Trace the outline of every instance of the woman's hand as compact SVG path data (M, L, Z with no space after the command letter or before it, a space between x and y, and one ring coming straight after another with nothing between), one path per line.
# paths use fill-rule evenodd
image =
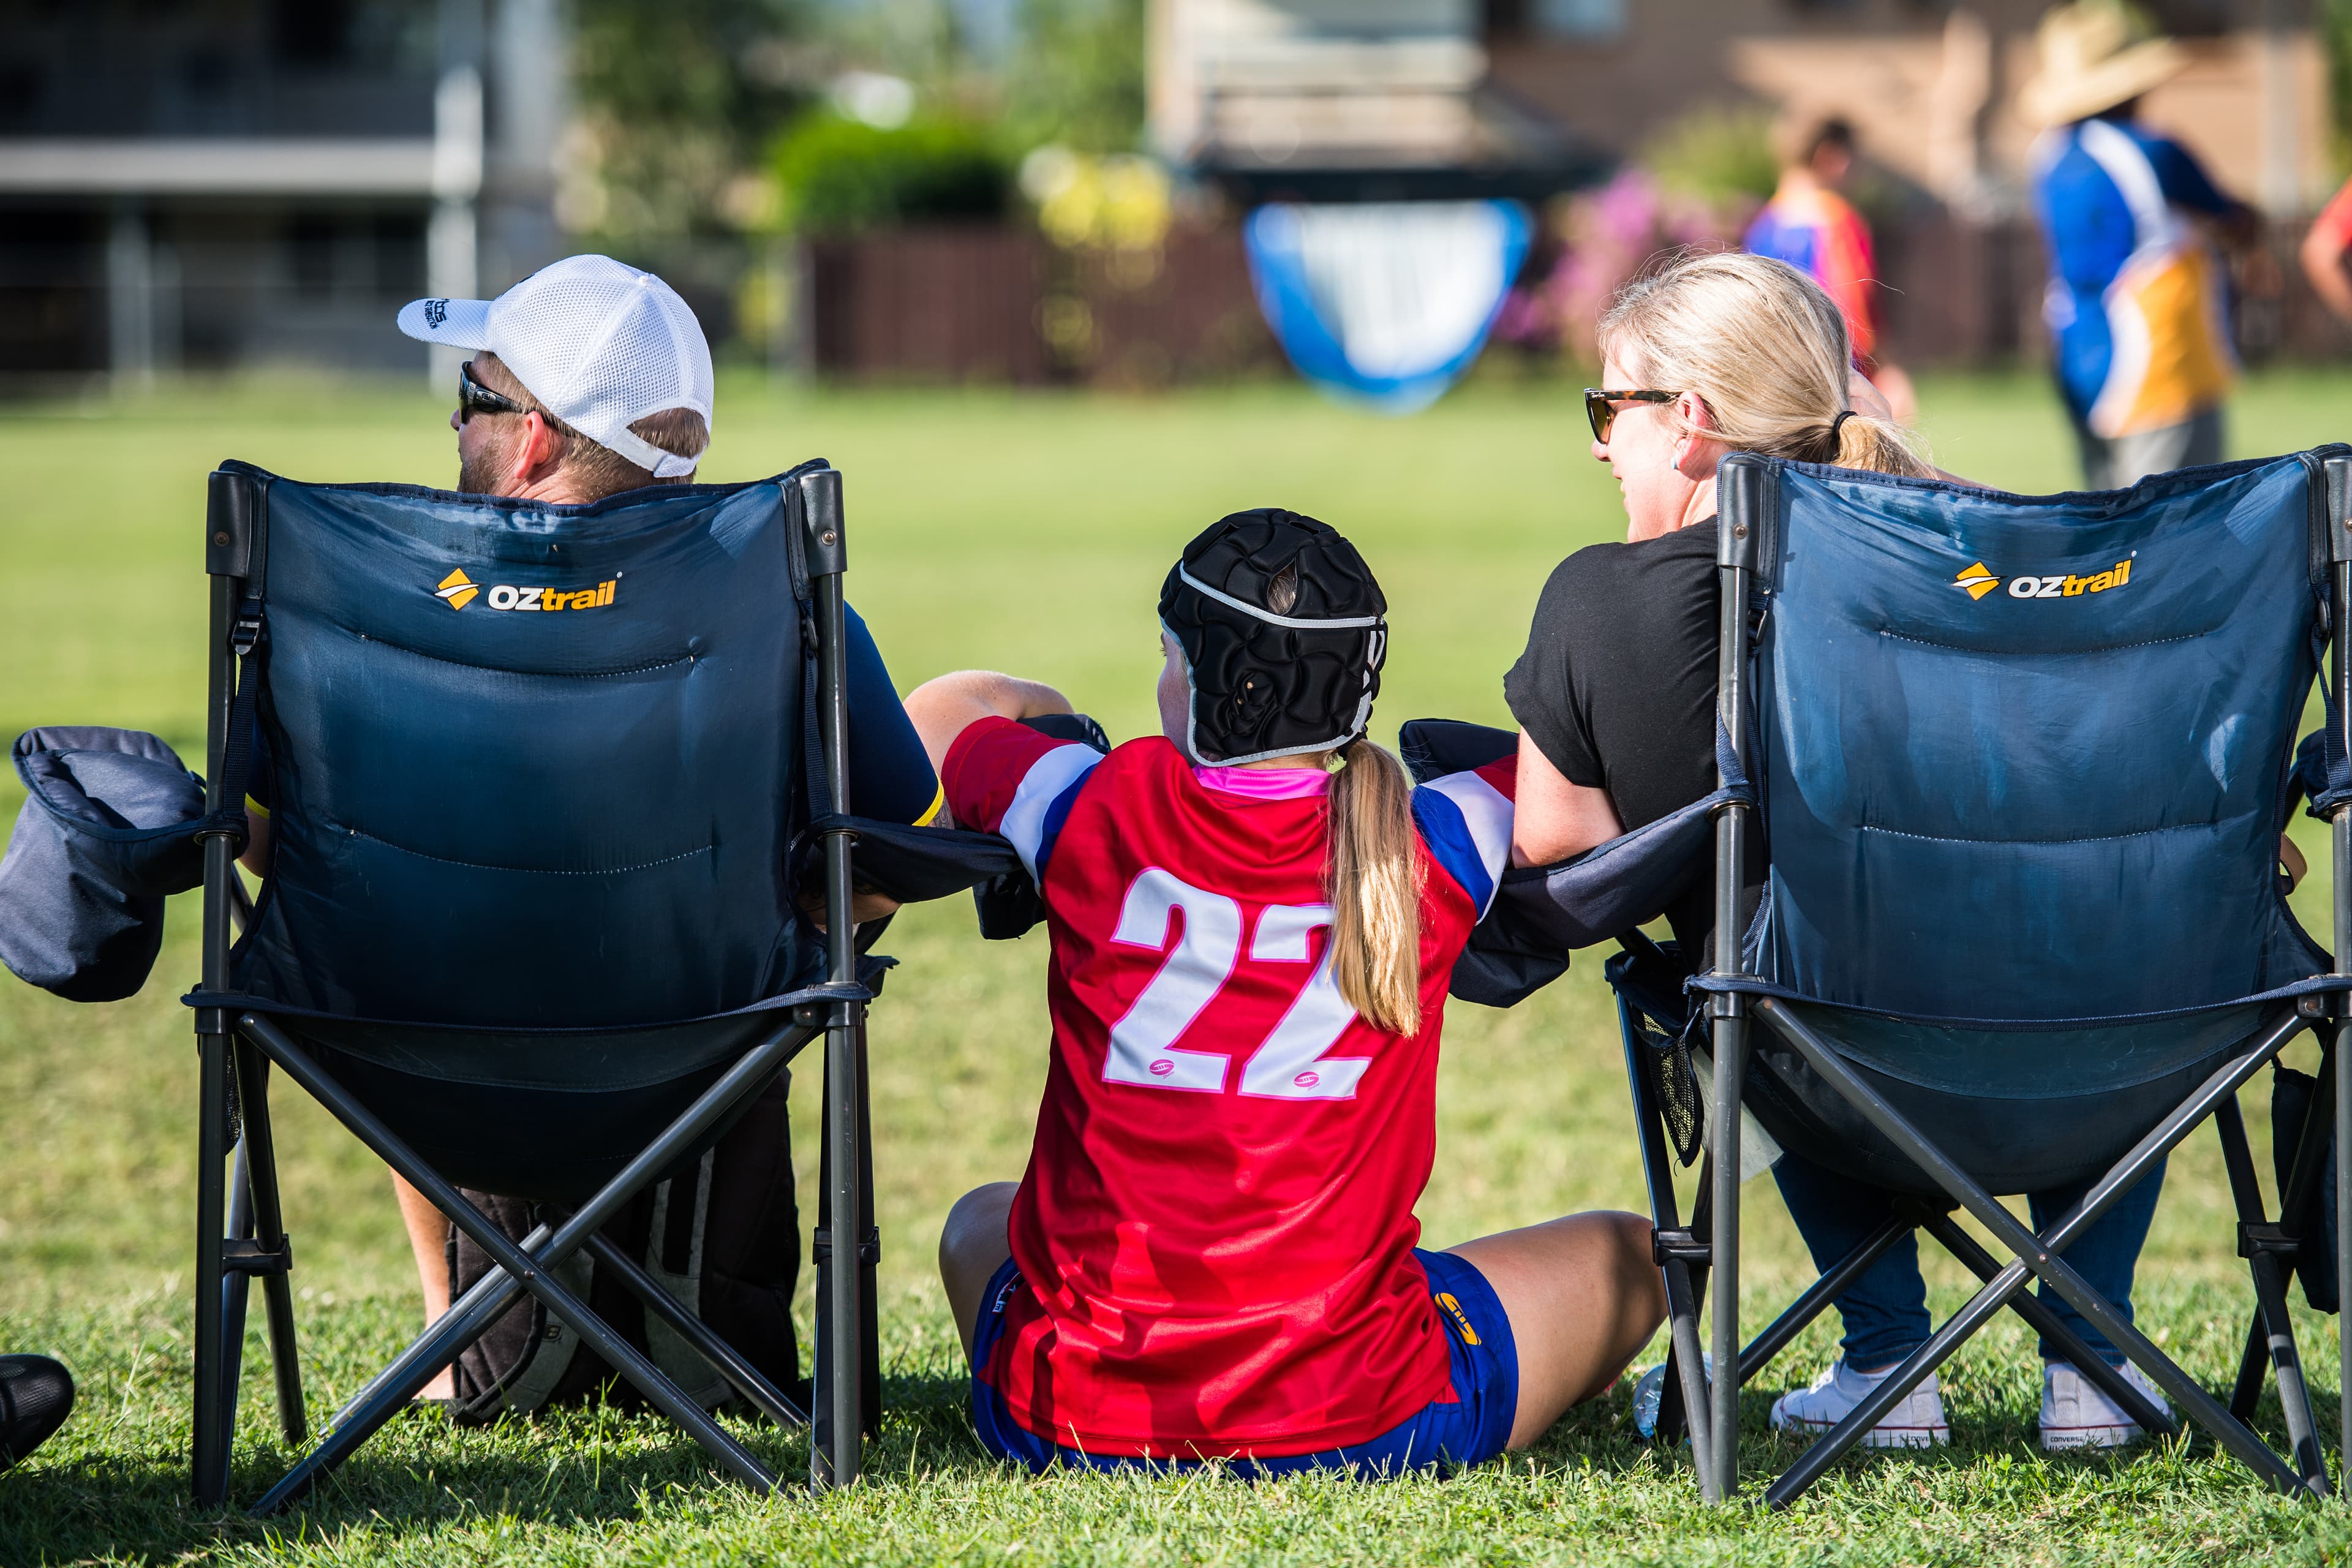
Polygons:
M943 770L947 753L964 729L986 717L1001 717L1016 720L1074 710L1063 694L1046 685L990 671L968 670L943 675L922 684L907 697L903 705L936 772Z

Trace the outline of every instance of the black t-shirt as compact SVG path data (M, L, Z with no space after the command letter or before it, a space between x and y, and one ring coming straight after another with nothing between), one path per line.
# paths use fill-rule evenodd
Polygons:
M1719 629L1717 521L1711 518L1650 541L1591 545L1555 568L1538 603L1526 650L1505 679L1506 700L1522 729L1570 783L1606 790L1625 831L1640 828L1708 794L1717 786L1714 743ZM1699 953L1712 921L1712 868L1665 912L1686 953Z

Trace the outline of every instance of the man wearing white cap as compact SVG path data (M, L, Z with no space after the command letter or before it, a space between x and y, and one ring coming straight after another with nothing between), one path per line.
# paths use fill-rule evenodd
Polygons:
M473 353L460 369L458 406L449 420L458 437L460 491L559 506L590 504L634 488L689 482L709 442L715 384L709 349L692 310L662 279L593 254L555 262L491 300L432 299L415 300L397 313L400 331L428 343ZM900 823L929 823L940 811L939 784L864 622L848 611L849 759L854 794L861 815ZM418 1268L428 1323L449 1304L448 1222L439 1210L395 1173L394 1181ZM268 766L255 770L263 784L248 801L247 867L266 876L269 852ZM446 1370L423 1392L427 1398L447 1398L454 1391ZM860 919L886 911L888 905L861 898ZM768 1163L791 1180L788 1151Z
M577 256L552 264L491 300L427 299L411 302L396 317L401 331L422 342L476 353L460 370L460 402L450 421L459 437L461 491L574 504L651 484L689 480L709 439L715 381L708 343L688 305L659 278L601 256ZM520 420L473 420L477 414L521 415Z

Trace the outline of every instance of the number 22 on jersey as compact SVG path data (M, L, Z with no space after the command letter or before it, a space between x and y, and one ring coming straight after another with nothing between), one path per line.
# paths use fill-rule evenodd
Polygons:
M1233 898L1192 886L1162 868L1150 868L1136 879L1125 896L1112 942L1166 952L1162 963L1109 1033L1104 1081L1211 1093L1223 1093L1232 1057L1223 1053L1178 1049L1176 1041L1228 983L1242 954L1244 911ZM1304 983L1288 1010L1245 1059L1238 1089L1244 1096L1295 1100L1350 1100L1370 1058L1324 1058L1357 1016L1333 981L1328 942L1320 960L1310 963L1310 937L1334 923L1329 905L1267 905L1259 915L1248 951L1252 962L1299 965ZM1171 916L1181 910L1183 931L1172 948L1167 946Z

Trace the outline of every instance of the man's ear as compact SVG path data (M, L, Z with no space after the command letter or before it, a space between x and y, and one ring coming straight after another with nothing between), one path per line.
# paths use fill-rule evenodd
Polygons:
M539 483L551 478L564 453L564 438L550 426L541 413L532 409L526 416L520 439L516 447L512 477L518 487Z

